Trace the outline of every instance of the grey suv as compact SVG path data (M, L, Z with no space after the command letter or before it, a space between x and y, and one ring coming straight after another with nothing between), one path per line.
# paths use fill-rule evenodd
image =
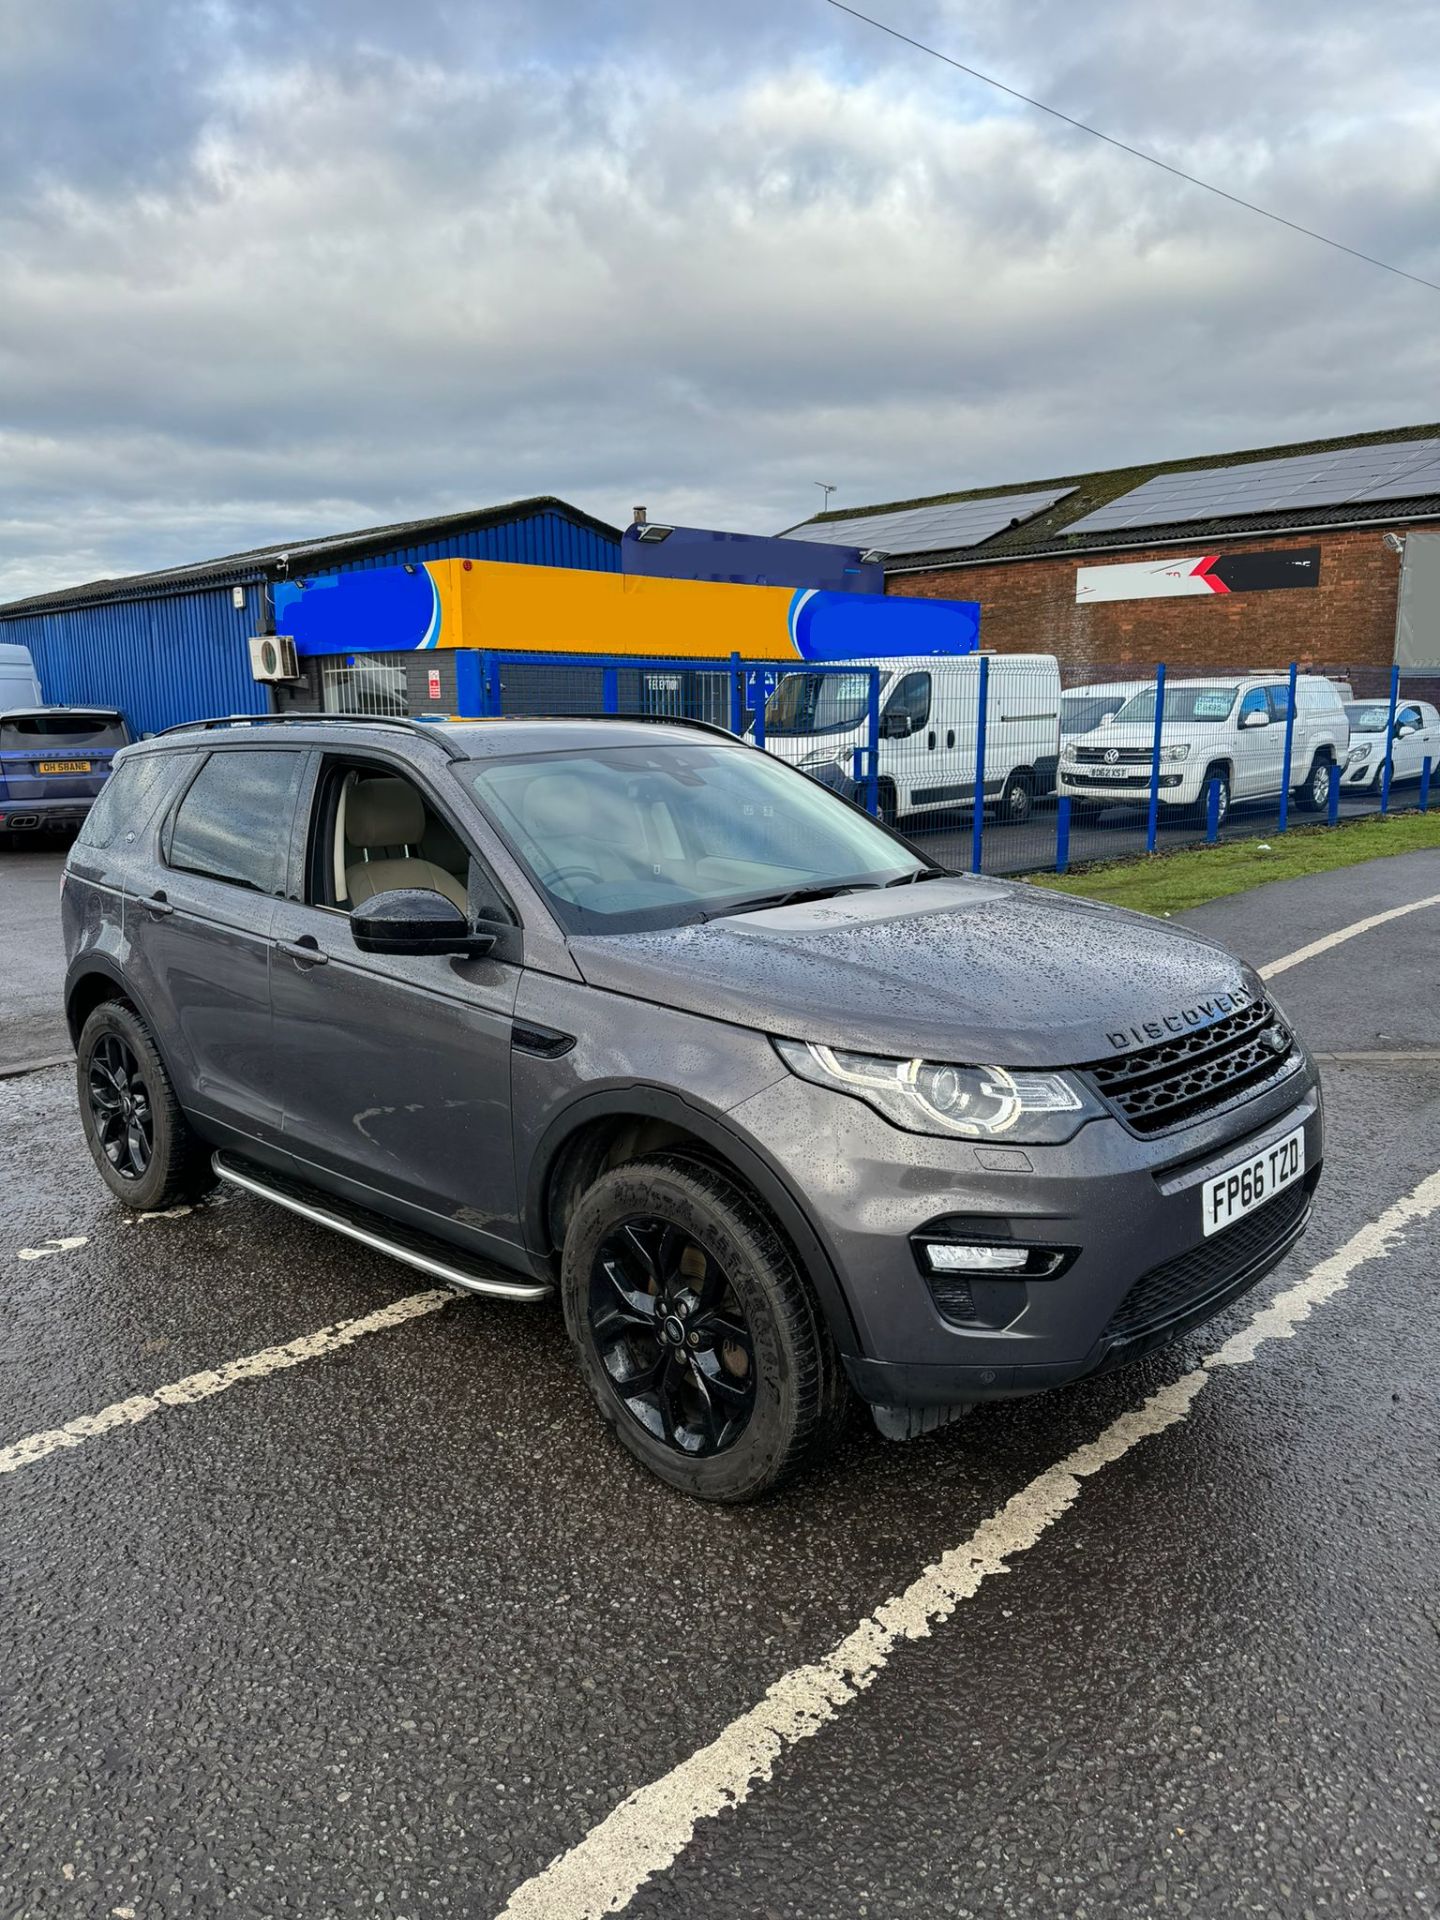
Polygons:
M1139 1354L1213 1313L1267 1272L1303 1232L1323 1150L1316 1068L1251 970L1216 946L1150 919L988 878L955 877L802 773L709 727L624 719L521 719L453 725L302 716L199 724L126 749L70 855L62 898L82 1122L102 1177L130 1207L160 1209L224 1179L464 1288L523 1301L558 1293L583 1375L605 1419L642 1463L692 1496L733 1501L757 1495L800 1467L858 1393L890 1436L921 1433L979 1401L1048 1388Z

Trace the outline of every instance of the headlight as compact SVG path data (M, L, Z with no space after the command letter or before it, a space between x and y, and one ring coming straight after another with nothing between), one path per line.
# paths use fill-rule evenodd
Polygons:
M1076 746L1068 743L1063 746L1060 757L1063 763L1072 764L1078 762L1078 752Z
M1161 747L1160 755L1161 761L1182 761L1189 757L1191 749L1188 743Z
M1371 750L1370 744L1366 743L1351 748L1346 758L1345 765L1348 767L1360 764L1369 757Z
M812 750L803 755L798 764L804 768L816 768L832 764L844 764L852 749L829 747Z
M917 1059L899 1059L838 1050L819 1044L776 1039L773 1044L792 1072L812 1082L863 1099L898 1127L920 1133L976 1139L1039 1143L1064 1141L1101 1109L1064 1074L939 1064Z

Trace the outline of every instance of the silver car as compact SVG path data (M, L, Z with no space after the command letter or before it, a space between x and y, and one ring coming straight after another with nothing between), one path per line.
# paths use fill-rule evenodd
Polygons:
M527 1302L558 1295L584 1380L621 1443L661 1478L696 1498L736 1502L767 1491L811 1459L857 1395L886 1435L908 1438L984 1401L1050 1388L1139 1354L1212 1314L1266 1273L1303 1232L1323 1152L1315 1065L1251 969L1213 944L1155 920L997 880L953 875L801 772L708 726L626 719L521 719L444 726L320 715L201 723L126 749L70 854L63 897L81 1117L101 1176L129 1207L160 1209L226 1180L462 1288Z

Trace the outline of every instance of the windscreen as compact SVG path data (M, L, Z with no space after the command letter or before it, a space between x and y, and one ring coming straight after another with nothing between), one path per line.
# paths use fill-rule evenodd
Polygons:
M864 723L868 712L870 677L868 673L794 673L785 674L765 707L766 736L832 732L852 729ZM878 676L882 690L892 675L883 669Z
M1229 716L1238 688L1233 684L1166 686L1162 723L1194 724L1223 723ZM1132 697L1115 715L1115 724L1153 724L1156 710L1156 692L1151 688Z
M1389 710L1387 702L1349 704L1344 709L1352 733L1383 733L1387 726Z
M1100 725L1106 714L1113 713L1124 704L1124 695L1096 696L1062 695L1060 731L1068 735L1088 732Z
M92 749L117 749L128 743L129 735L122 720L114 714L77 712L0 716L0 750L22 751L36 748L68 753Z
M738 747L660 744L469 763L458 770L549 900L561 925L574 932L630 932L693 923L758 896L812 887L875 885L920 871L921 862L883 828L796 770L763 754Z

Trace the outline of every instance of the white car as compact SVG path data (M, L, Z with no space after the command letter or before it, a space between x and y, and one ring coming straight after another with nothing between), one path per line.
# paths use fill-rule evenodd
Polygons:
M1341 777L1342 789L1381 789L1389 711L1388 699L1355 702L1346 706L1351 742ZM1426 701L1403 700L1397 704L1392 745L1392 783L1421 780L1425 758L1431 759L1433 771L1440 771L1440 710Z
M1252 674L1166 680L1161 727L1159 801L1167 813L1190 809L1203 818L1212 776L1218 781L1219 819L1223 824L1233 802L1278 797L1284 782L1288 674ZM1073 800L1099 806L1148 805L1157 699L1153 685L1134 695L1107 723L1062 747L1057 790ZM1298 676L1290 770L1291 786L1301 807L1323 811L1349 748L1349 727L1341 700L1333 684L1318 674Z
M1060 734L1062 742L1091 732L1111 718L1133 695L1154 682L1132 679L1126 681L1088 684L1065 688L1061 693Z

